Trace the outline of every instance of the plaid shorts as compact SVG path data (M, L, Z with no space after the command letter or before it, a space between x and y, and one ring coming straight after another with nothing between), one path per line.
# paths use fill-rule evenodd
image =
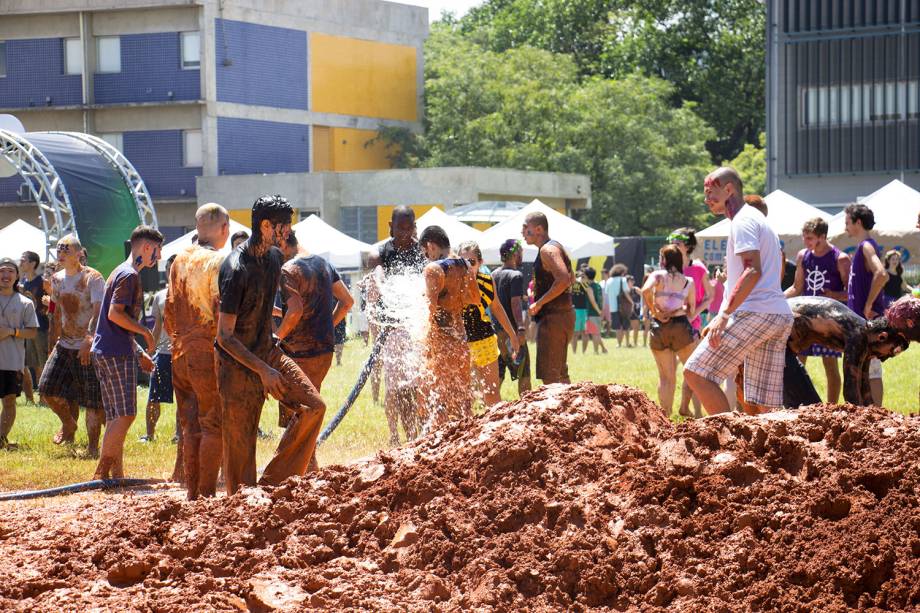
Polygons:
M39 393L47 397L54 397L77 403L85 408L102 409L102 398L98 379L92 361L85 366L79 362L78 350L64 348L58 343L50 354L43 370L39 385Z
M108 357L93 353L93 360L99 380L101 390L106 423L120 417L135 416L137 411L137 360L136 356L116 356Z
M744 398L749 402L768 407L781 407L783 403L783 380L786 343L791 332L793 319L791 315L738 311L730 317L718 348L710 346L710 336L705 337L688 360L684 368L717 384L726 379L733 379L740 365L744 363Z

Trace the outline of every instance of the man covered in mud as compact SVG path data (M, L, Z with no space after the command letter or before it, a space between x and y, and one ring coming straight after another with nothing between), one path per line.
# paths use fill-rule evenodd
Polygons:
M534 288L534 301L529 308L529 313L537 324L536 375L544 384L557 383L570 383L567 361L568 347L574 335L575 313L572 301L571 288L575 280L572 272L571 261L563 246L549 236L548 218L540 212L532 212L526 216L522 229L522 234L527 244L536 246L539 250L533 268Z
M218 290L218 274L224 258L219 251L228 241L230 216L225 208L215 203L202 205L196 212L196 229L199 237L198 242L178 253L169 271L169 281L164 312L164 325L172 340L173 384L182 435L177 450L177 468L173 476L184 475L189 500L200 496L214 496L222 454L221 408L215 366L214 340L217 334Z
M84 250L77 237L72 234L61 237L57 245L58 269L51 278L50 300L53 304L51 350L39 383L39 392L61 421L62 427L53 440L54 444L74 443L80 406L84 407L88 441L87 456L93 458L99 456L99 443L103 421L103 404L98 380L90 352L105 288L105 280L99 272L81 263Z
M821 402L804 368L794 356L815 343L843 352L844 377L843 392L845 401L859 405L872 404L872 397L869 382L870 360L877 359L883 361L904 351L911 340L920 340L920 299L906 297L893 304L886 315L867 321L839 301L823 297L798 297L787 300L793 312L793 329L787 344L786 365L784 372L784 403L788 408Z
M394 207L389 224L391 237L378 250L369 257L368 266L373 272L367 279L367 302L371 310L370 319L377 327L380 334L385 334L381 355L385 387L385 411L390 434L390 445L399 445L398 424L401 420L408 440L417 437L419 426L416 415L416 390L419 365L411 359L414 355L411 338L405 323L386 301L382 294L387 283L403 275L420 275L425 265L425 257L416 238L415 212L410 208L405 206Z
M740 366L744 366L746 376L742 390L746 408L756 413L782 406L784 353L792 324L792 315L780 286L782 260L779 239L767 223L763 214L743 201L743 186L739 174L730 167L721 167L709 174L704 181L705 202L712 213L726 216L731 223L726 255L728 276L725 286L729 294L723 301L720 311L704 330L704 337L684 366L684 376L708 413L713 414L728 411L728 400L720 386L720 382L735 375Z
M293 209L286 199L278 195L265 195L256 200L252 208L252 236L231 252L222 263L219 274L220 305L218 319L218 382L221 393L221 415L223 439L223 467L227 493L231 495L242 485L254 485L256 481L256 450L257 428L266 394L272 395L295 413L280 440L274 456L264 471L260 484L277 485L287 477L304 473L313 454L326 406L304 372L275 345L272 332L272 309L281 274L283 256L279 248L289 234Z
M334 327L345 319L354 302L353 298L333 265L321 257L309 253L298 242L296 235L292 230L287 240L287 248L294 252L293 257L283 265L281 275L281 290L284 315L277 332L280 349L291 358L309 379L318 393L331 366L334 353ZM290 410L282 404L283 425L286 426L291 414Z
M463 311L467 305L478 305L480 301L478 285L470 262L451 254L450 242L446 232L438 226L428 226L418 240L430 263L424 269L425 290L429 312L428 330L425 347L426 363L426 379L423 386L423 422L427 430L452 420L472 415L471 405L472 397L469 348L463 318Z

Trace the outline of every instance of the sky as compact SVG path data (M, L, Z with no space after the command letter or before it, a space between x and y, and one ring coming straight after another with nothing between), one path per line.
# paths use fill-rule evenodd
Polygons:
M482 4L484 0L395 0L402 3L428 7L430 22L436 21L440 16L442 11L452 11L458 17L463 16L469 8Z

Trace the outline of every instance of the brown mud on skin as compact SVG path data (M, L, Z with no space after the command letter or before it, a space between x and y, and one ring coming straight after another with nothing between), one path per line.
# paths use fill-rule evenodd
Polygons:
M0 609L9 610L306 610L501 610L842 611L848 609L915 610L920 606L920 499L920 421L880 409L821 405L760 416L725 415L673 426L643 393L623 386L553 385L528 393L522 401L498 405L485 415L447 426L411 444L351 466L331 466L307 478L294 478L273 489L246 488L233 497L183 502L174 495L111 496L100 502L55 507L5 506L0 532Z

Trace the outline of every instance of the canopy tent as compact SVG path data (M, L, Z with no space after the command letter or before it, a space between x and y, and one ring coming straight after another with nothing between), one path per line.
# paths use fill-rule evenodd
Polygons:
M802 226L807 220L819 217L825 220L831 219L829 214L781 190L776 190L764 198L768 209L767 222L780 238L787 258L792 259L803 246L801 235ZM698 254L702 254L703 261L708 265L720 265L725 255L730 226L730 221L726 218L695 234L698 241Z
M416 219L416 225L419 237L424 229L433 225L440 226L447 234L453 248L457 248L462 242L471 241L475 241L480 242L483 233L462 222L455 217L449 215L438 208L434 207Z
M338 269L355 269L362 267L362 253L367 253L372 250L373 246L348 236L324 221L315 214L312 214L292 227L300 243L312 254L319 256L328 261Z
M187 247L192 245L192 238L198 231L192 230L178 238L164 245L161 251L161 259L159 265L160 270L165 270L165 263L171 256L177 254ZM251 229L232 219L229 222L230 228L229 232L231 236L239 231L244 231L250 235ZM219 252L225 254L229 253L231 249L231 244L229 238L225 245Z
M480 244L485 262L492 264L500 262L499 249L502 243L509 238L522 239L521 230L527 215L532 212L542 212L548 219L550 237L560 242L573 260L594 256L614 255L614 238L568 217L535 199L510 217L482 233ZM524 261L531 262L536 259L537 248L525 244Z
M896 249L902 252L902 263L916 265L920 260L920 232L917 228L918 216L920 212L920 193L898 180L894 180L860 201L874 211L875 225L871 232L872 237L878 241L884 252L890 249ZM845 234L845 215L840 213L831 220L828 235L831 242L849 252L855 248L856 242Z
M527 204L523 202L513 201L478 201L450 209L447 214L465 223L474 224L496 224L512 216Z
M0 230L0 257L8 257L18 262L24 251L32 251L38 254L40 258L44 258L46 246L46 239L44 231L20 219L18 219Z

